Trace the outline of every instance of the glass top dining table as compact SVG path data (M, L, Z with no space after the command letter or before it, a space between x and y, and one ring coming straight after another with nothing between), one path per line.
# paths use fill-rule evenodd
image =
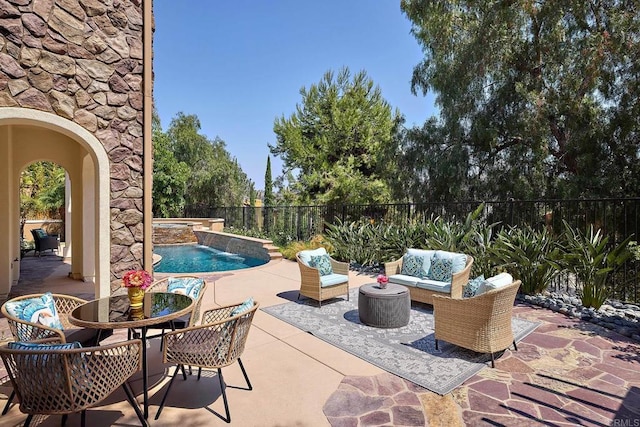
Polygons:
M170 321L191 312L195 301L189 296L174 293L151 292L145 293L142 307L138 308L130 307L128 295L111 296L90 301L75 308L68 316L69 322L80 327L99 329L113 329L124 328L141 330L142 346L142 373L143 377L144 417L148 419L148 377L146 339L147 327Z

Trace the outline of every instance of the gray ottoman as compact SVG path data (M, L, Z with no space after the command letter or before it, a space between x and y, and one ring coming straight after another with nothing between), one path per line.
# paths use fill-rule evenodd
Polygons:
M358 308L360 321L366 325L383 328L396 328L405 326L409 323L411 304L409 291L405 286L389 283L385 289L380 288L378 284L367 284L359 287Z

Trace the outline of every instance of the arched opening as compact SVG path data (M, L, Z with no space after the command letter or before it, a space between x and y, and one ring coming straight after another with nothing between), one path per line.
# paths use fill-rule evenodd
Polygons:
M8 202L0 207L0 299L6 298L13 284L17 283L20 273L20 230L19 193L20 173L28 165L36 161L51 161L63 167L67 172L70 183L70 226L67 230L67 239L72 248L71 255L71 278L94 282L95 297L110 295L110 226L109 203L109 160L102 144L87 130L75 123L53 114L35 110L9 107L0 109L0 198Z

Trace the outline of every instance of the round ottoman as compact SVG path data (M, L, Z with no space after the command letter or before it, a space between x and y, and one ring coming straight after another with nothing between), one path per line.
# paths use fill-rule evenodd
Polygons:
M407 288L401 285L389 283L385 289L380 288L378 284L367 284L359 287L358 308L360 321L366 325L383 328L396 328L405 326L409 323L411 304L409 292Z

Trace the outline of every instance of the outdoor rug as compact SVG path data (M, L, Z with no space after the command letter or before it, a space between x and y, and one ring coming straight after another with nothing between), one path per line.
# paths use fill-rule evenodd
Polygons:
M363 324L359 321L358 309L358 289L351 289L350 294L350 301L342 300L325 301L320 309L316 302L306 299L263 308L265 312L383 369L436 393L443 395L449 393L485 367L490 365L490 355L473 352L442 341L439 342L439 350L435 349L433 325L433 309L427 305L412 304L410 323L406 327L387 329L371 327ZM512 321L514 335L517 342L533 331L540 324L514 317Z

